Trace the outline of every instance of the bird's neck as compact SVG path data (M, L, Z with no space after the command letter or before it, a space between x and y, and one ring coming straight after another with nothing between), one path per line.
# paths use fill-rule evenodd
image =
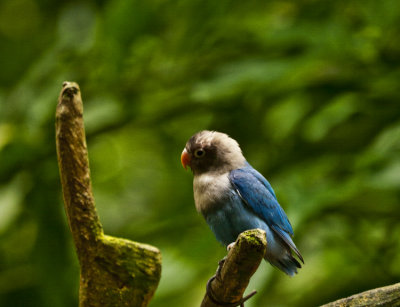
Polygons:
M194 198L197 211L204 215L211 211L215 210L221 205L225 202L225 199L228 195L231 188L231 184L229 180L229 172L222 173L209 172L199 175L195 175L193 183L194 194Z

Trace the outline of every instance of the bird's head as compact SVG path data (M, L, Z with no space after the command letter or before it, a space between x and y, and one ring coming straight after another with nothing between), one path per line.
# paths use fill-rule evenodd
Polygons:
M197 175L208 172L212 172L221 173L242 167L245 165L245 159L237 142L226 134L214 131L210 131L204 130L193 135L188 141L182 153L181 158L182 165L186 169L188 165L196 176Z

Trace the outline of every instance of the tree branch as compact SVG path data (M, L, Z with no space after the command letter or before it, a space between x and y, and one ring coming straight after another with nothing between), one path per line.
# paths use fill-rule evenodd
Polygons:
M161 273L161 255L157 248L144 244L104 235L103 229L96 211L91 185L89 165L83 119L83 108L79 86L72 82L64 82L59 98L56 113L56 139L58 159L66 213L80 264L80 306L147 306L154 293L159 281Z
M400 306L400 283L388 286L374 289L367 291L345 298L323 305L320 307L347 307L376 306Z
M250 279L257 269L260 263L264 257L267 245L265 233L262 229L252 229L244 232L240 234L234 246L229 252L221 268L219 268L215 277L211 282L202 302L201 307L214 307L224 305L234 304L239 305L245 290L248 285ZM220 301L220 304L215 303Z

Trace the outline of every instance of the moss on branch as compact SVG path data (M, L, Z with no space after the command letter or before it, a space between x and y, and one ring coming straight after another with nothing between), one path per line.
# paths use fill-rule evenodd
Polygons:
M147 306L157 287L161 274L161 254L157 248L144 244L105 235L96 210L91 184L89 163L86 142L83 118L83 106L79 86L72 82L64 82L59 98L56 113L56 138L58 161L63 192L65 209L80 265L80 306Z

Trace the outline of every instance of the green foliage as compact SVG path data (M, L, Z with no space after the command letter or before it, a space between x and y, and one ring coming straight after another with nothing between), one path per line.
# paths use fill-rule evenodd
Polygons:
M400 279L399 205L400 197L400 113L398 92L400 55L400 6L396 0L310 1L156 1L81 1L73 3L38 0L0 1L0 52L2 67L0 79L0 302L6 306L73 306L77 304L79 271L62 204L54 141L54 114L58 93L64 80L78 81L82 90L94 192L100 217L107 233L159 246L163 255L163 277L151 306L198 306L204 293L206 282L225 253L194 208L190 174L181 168L179 158L186 140L199 129L213 129L225 132L238 140L248 160L269 179L294 226L296 242L307 263L297 276L291 279L263 263L249 287L260 290L248 306L311 306L375 287L394 283Z

